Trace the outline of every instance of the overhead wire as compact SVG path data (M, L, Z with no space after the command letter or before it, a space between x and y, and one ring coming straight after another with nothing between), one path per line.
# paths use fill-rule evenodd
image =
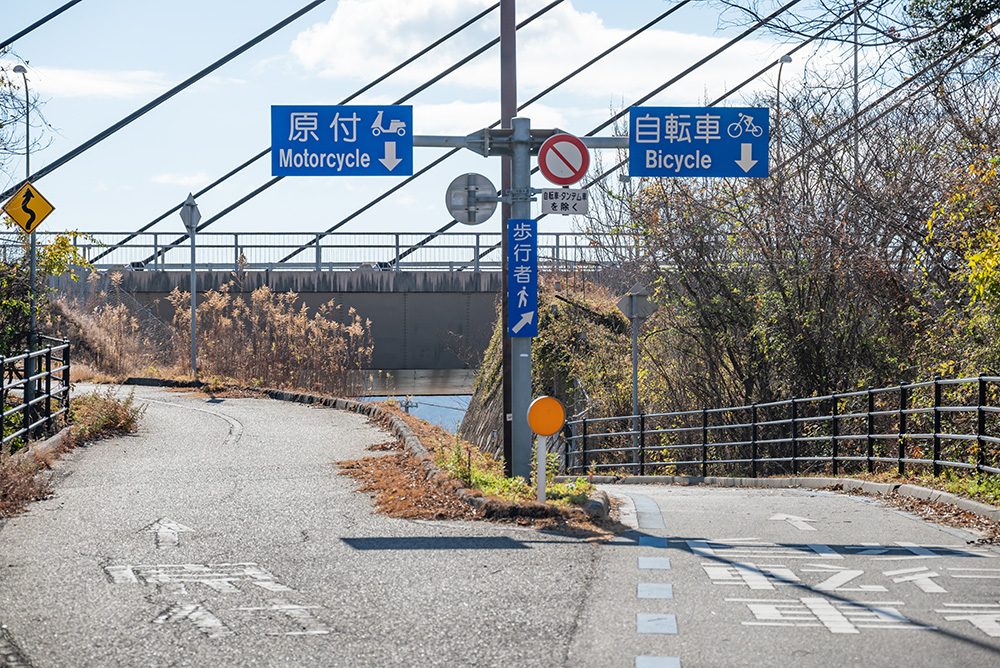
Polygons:
M500 3L496 2L456 28L387 71L350 95L338 104L347 104L380 83L474 24L498 8ZM185 202L180 202L150 222L129 235L95 257L92 261L97 261L133 240L139 235L181 209ZM196 199L207 193L270 153L271 147L269 146L200 190L192 195ZM226 209L226 214L249 199L245 197ZM263 190L259 188L252 193L254 195Z
M35 182L93 147L192 85L202 79L326 1L327 0L314 0L304 7L224 56L123 119L29 176L28 181ZM0 200L6 200L24 184L22 180L19 184L0 195Z
M5 49L17 40L33 31L61 14L82 1L83 0L72 0L59 8L53 11L44 17L38 20L24 29L0 43L0 50Z
M501 41L498 37L469 54L428 81L422 84L397 100L394 104L401 104L425 89L431 84L446 76L480 55ZM197 227L195 231L200 231L212 224L240 206L284 179L284 176L275 176L218 214L207 219ZM185 235L177 238L150 256L139 262L141 266L153 261L158 256L182 244L189 237ZM565 0L553 0L553 1L519 23L517 27L519 29L529 24L563 2ZM404 185L400 184L391 189L375 200L380 201ZM335 230L336 226L322 233L326 234ZM424 168L420 173L425 173L428 168Z

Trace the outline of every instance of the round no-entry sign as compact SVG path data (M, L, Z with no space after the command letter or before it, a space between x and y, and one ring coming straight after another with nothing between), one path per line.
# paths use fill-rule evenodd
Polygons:
M542 145L539 151L538 160L539 168L546 179L557 185L568 186L582 179L588 169L590 159L589 152L582 140L572 135L563 133L551 136Z

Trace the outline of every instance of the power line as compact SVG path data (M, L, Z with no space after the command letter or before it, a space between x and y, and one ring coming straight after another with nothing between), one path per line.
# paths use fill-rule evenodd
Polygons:
M327 0L315 0L301 9L218 60L133 113L30 176L28 180L34 182L55 170L141 117L161 104L221 67L321 4ZM0 195L0 200L7 200L24 182L22 182Z
M0 44L0 50L4 49L18 39L28 34L37 28L43 25L52 19L58 16L83 0L72 0L61 7L12 36Z
M341 105L346 104L369 90L386 79L488 15L499 6L499 1L470 19L458 27L394 67L341 101ZM95 257L92 261L96 261L118 249L172 214L176 213L183 206L183 202L178 204ZM194 194L195 199L202 196L252 164L270 153L270 146ZM222 217L218 215L204 224L213 223L215 218ZM226 209L226 213L237 207L233 206ZM271 184L265 184L265 190ZM242 204L245 199L241 199L239 203ZM258 188L255 193L263 190Z
M393 104L401 104L425 89L431 84L446 76L481 54L499 42L498 37L468 55L417 88L412 90ZM273 178L218 214L203 222L197 228L197 232L203 229L285 178L284 176L278 176ZM544 7L518 24L518 30L535 20L565 0L555 0L548 5ZM158 251L160 255L182 244L189 237L185 235L178 238ZM381 196L378 201L394 192L415 177L411 177ZM144 265L152 261L158 255L155 254L139 262ZM293 255L308 248L307 246L294 251ZM327 230L324 234L331 232L341 224ZM279 262L287 261L292 255L284 258ZM421 170L421 174L427 171L429 167Z
M524 103L518 106L518 111L523 110L608 55L665 19L673 13L693 0L683 0L630 34L569 74L540 92ZM427 168L409 177L389 191L380 196L324 232L316 239L299 248L280 260L284 262L314 245L324 235L332 232L389 195L427 171ZM393 262L381 264L388 266L408 256L431 241L437 235L453 227L458 223L453 220L398 255ZM461 147L450 150L430 165L433 166L461 151ZM502 121L498 119L488 127L492 129L500 125Z

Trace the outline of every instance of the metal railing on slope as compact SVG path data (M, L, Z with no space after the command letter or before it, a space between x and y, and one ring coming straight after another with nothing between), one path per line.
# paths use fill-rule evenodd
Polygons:
M572 434L567 440L565 466L568 473L597 471L630 473L705 476L712 474L742 477L812 474L834 475L856 471L871 473L890 470L904 476L908 467L928 467L938 476L945 469L961 469L994 474L1000 473L1000 377L982 376L973 378L944 379L816 397L734 407L586 419L566 423ZM638 445L633 447L633 434L638 436Z
M69 412L70 360L70 341L42 336L42 340L47 342L44 348L9 357L0 357L0 452L11 452L28 440L52 432L58 418Z

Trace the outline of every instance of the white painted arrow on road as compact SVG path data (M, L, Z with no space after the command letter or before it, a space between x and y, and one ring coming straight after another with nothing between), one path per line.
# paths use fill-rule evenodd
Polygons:
M146 533L156 533L156 544L158 549L164 549L175 547L179 544L178 534L184 532L193 532L194 530L167 518L161 518L140 531Z
M385 157L378 160L391 172L402 160L396 157L396 142L385 142Z
M741 159L736 161L737 165L741 167L744 172L748 172L759 161L752 159L752 143L741 143Z
M803 531L815 531L815 528L807 523L816 521L814 520L791 515L779 514L769 518L770 520L779 521L784 521L796 528Z

